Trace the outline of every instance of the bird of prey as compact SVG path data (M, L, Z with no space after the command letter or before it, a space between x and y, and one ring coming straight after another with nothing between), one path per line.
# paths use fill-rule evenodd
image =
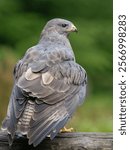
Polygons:
M64 19L56 18L47 22L41 34L41 37L38 44L28 49L23 58L19 60L14 69L14 84L8 107L7 115L2 124L2 129L7 131L9 136L9 143L12 144L15 135L21 136L25 136L29 139L28 142L31 145L36 146L43 140L47 137L51 137L49 138L52 139L58 134L61 128L63 128L76 109L84 100L86 93L86 89L87 79L85 70L77 63L76 63L74 54L68 38L69 33L78 31L77 30L73 23Z

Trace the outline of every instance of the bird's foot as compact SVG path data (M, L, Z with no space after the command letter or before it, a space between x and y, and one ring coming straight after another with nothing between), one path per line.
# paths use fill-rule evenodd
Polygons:
M62 133L69 132L73 132L75 130L72 128L68 128L68 129L65 127L61 129L60 132Z

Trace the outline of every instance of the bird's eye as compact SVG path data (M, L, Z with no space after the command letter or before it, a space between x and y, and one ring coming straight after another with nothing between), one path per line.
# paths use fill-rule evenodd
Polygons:
M66 24L62 24L62 28L63 27L69 26Z

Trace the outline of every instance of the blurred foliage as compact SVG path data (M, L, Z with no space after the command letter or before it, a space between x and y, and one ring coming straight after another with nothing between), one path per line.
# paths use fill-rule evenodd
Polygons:
M70 124L80 131L112 131L112 0L99 0L101 1L93 0L82 0L78 1L72 0L56 0L58 1L50 0L0 0L0 23L1 21L0 30L0 122L2 121L5 115L12 86L13 82L13 75L12 77L13 68L17 60L21 58L27 49L37 43L39 39L41 30L47 21L53 18L64 18L69 20L73 22L77 27L79 31L78 34L71 34L69 38L75 53L77 62L81 64L86 70L88 75L88 97L87 104L85 101L84 105L79 108L75 115Z

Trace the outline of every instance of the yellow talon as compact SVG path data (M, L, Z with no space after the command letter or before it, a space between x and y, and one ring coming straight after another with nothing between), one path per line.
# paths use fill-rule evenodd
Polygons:
M62 133L67 132L73 132L75 130L72 128L68 128L68 129L65 127L61 129L60 132L64 132Z

